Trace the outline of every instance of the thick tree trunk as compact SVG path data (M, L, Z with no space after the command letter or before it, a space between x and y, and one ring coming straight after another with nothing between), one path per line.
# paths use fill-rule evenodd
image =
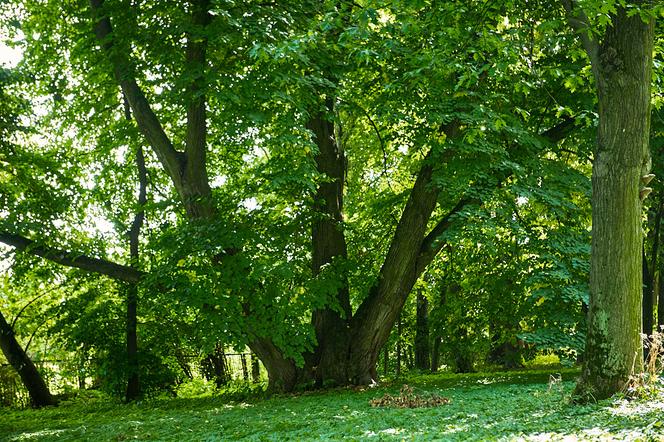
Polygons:
M298 369L293 360L284 357L282 353L269 339L263 338L259 338L252 341L249 345L252 350L260 359L263 363L268 374L268 391L276 392L285 391L292 391L297 384L302 379L301 370Z
M621 390L632 373L642 371L642 356L640 334L642 327L641 309L642 291L642 243L640 185L641 178L647 171L650 111L650 93L653 41L653 23L644 23L639 14L629 17L625 8L619 8L600 45L588 40L587 33L583 38L592 61L597 84L599 103L599 118L598 139L592 174L592 240L589 314L584 368L575 393L580 401L604 399Z
M325 105L325 109L317 113L309 122L307 126L313 133L318 150L315 160L318 172L325 175L324 181L319 185L314 202L316 215L312 228L312 270L314 275L318 275L323 267L338 258L343 259L347 258L347 249L343 226L343 188L345 176L345 157L342 147L336 139L334 132L334 123L328 119L333 110L333 103L330 98ZM316 384L321 386L324 381L341 385L347 382L347 375L349 336L349 323L352 313L350 303L348 285L345 275L341 275L340 287L334 295L335 302L344 314L330 307L313 311L312 322L316 333L317 347L309 362L314 373Z
M17 341L12 328L7 322L1 312L0 315L0 348L11 366L17 371L30 396L33 407L40 407L53 405L57 405L56 401L52 396L44 380L31 360Z
M430 338L429 334L428 313L428 300L420 290L417 293L416 318L415 353L415 368L422 370L428 370L430 367L430 348L429 344Z
M424 240L428 222L436 204L438 192L432 184L433 167L430 163L430 155L426 156L423 164L396 230L389 250L381 269L378 283L360 306L352 320L351 333L352 348L350 353L349 378L353 384L370 384L376 377L376 364L379 351L388 339L390 332L400 313L408 295L425 266L419 266L418 261Z

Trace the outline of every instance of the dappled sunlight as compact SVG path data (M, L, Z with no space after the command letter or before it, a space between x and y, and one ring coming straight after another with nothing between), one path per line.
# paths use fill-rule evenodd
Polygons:
M612 405L605 408L609 413L618 416L629 416L653 414L655 416L660 416L664 415L664 396L660 395L659 400L630 400L622 399L615 401Z

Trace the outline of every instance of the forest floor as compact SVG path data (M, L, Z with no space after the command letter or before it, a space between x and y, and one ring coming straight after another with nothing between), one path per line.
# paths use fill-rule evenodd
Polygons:
M102 399L73 400L54 408L39 410L0 410L0 440L16 441L75 440L98 441L149 440L188 441L243 440L461 440L565 440L623 440L664 441L664 397L646 402L614 399L587 406L569 405L569 399L578 370L559 370L555 373L548 371L523 371L460 375L447 374L414 376L379 387L361 390L345 389L233 401L218 396L187 399L155 399L127 406ZM422 397L440 396L451 399L449 403L427 408L394 408L372 407L369 401L389 395L398 396L404 382L413 388L413 393Z

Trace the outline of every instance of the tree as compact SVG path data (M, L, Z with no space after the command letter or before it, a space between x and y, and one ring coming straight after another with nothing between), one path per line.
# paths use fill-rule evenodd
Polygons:
M582 400L596 400L606 398L623 389L630 375L641 372L643 359L640 335L642 324L641 310L642 290L642 240L641 217L642 201L646 194L642 179L649 171L649 133L654 22L649 2L638 2L631 6L637 9L631 12L624 4L611 3L611 19L599 36L593 33L588 17L574 1L563 1L569 22L579 35L590 62L597 90L599 114L599 123L592 175L592 238L588 330L583 372L574 393Z
M574 120L551 110L548 90L514 89L539 75L529 69L534 57L523 50L528 37L507 26L502 16L516 13L507 5L450 2L430 14L427 7L409 2L379 2L371 7L335 2L307 2L299 13L299 2L274 5L255 2L231 6L202 1L144 4L96 0L66 4L70 13L60 15L60 1L26 5L27 63L47 95L71 96L70 102L55 100L61 127L70 124L103 153L86 170L103 169L103 178L113 177L122 189L132 180L114 158L128 156L108 141L128 137L130 126L118 124L118 86L130 105L132 116L146 143L147 166L160 200L146 207L154 221L145 240L150 260L143 273L130 265L117 265L102 240L90 245L64 234L44 240L22 223L3 222L1 241L62 264L101 273L120 281L142 284L164 310L188 323L188 333L210 352L222 343L250 347L265 364L272 388L287 390L308 381L365 384L376 379L376 361L414 285L450 240L450 230L480 209L495 211L494 195L519 179L527 159L542 156L577 127ZM138 213L134 196L127 192L120 205L125 219ZM114 186L89 196L94 204L104 204ZM527 111L515 112L513 102L531 103Z
M4 316L0 312L0 348L11 366L16 370L29 393L32 405L38 407L48 406L57 404L57 402L51 394L48 387L43 378L32 361L21 346L16 339L12 326L7 322Z

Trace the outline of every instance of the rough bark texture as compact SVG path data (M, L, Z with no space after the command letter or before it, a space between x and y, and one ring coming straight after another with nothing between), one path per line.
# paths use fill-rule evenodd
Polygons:
M428 315L428 300L420 290L417 294L416 315L415 355L415 368L422 370L428 370L430 367L429 332Z
M33 407L40 407L53 405L57 405L57 401L52 396L45 382L34 364L17 341L12 328L0 312L0 348L11 366L17 371L24 385L29 393Z
M623 388L630 374L642 371L642 356L640 334L642 326L641 310L642 288L642 252L641 203L639 195L641 177L647 172L650 110L650 92L653 42L653 23L644 23L638 14L628 18L626 9L620 8L607 29L601 45L591 41L590 46L597 53L589 52L596 78L599 102L599 120L598 137L592 176L592 243L588 329L584 368L575 392L579 400L599 400L610 396ZM574 10L568 7L569 16L579 17Z
M419 275L417 271L417 262L425 235L428 222L436 204L438 192L432 185L433 168L427 155L397 227L390 247L380 272L378 283L358 309L352 320L351 335L352 346L350 355L349 378L354 384L368 384L377 378L375 368L379 350L388 339L392 327L395 323L411 290Z
M332 112L333 103L328 99L325 113L321 112L309 121L308 127L313 133L318 150L315 159L318 171L327 178L319 185L315 199L316 215L312 228L312 270L314 275L319 274L323 266L331 263L334 258L347 258L347 248L343 228L343 189L345 177L345 158L342 146L337 142L334 132L334 123L324 114ZM339 309L326 308L314 311L312 317L312 321L316 334L318 345L310 361L317 385L322 385L323 381L344 385L347 379L349 323L352 313L350 303L347 279L342 275L341 285L334 297Z

